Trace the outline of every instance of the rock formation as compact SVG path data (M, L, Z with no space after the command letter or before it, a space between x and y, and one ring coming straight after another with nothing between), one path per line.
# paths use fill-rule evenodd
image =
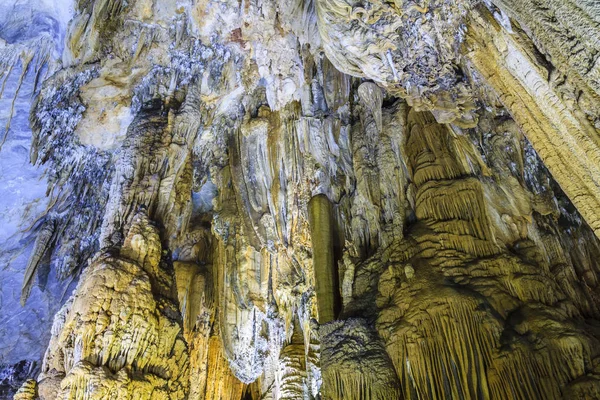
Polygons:
M0 219L10 227L0 233L1 288L0 335L0 395L21 400L94 399L600 399L600 71L600 7L590 0L71 0L50 7L42 0L0 6L0 76L2 88L0 160L11 168L0 172L0 183L12 201L0 201ZM30 196L16 191L17 182L29 182ZM26 156L36 168L17 170ZM18 343L33 343L27 353Z

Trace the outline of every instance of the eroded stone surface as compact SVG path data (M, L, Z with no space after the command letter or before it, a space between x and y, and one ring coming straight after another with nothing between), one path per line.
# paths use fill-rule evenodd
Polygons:
M189 386L188 348L183 336L180 316L175 301L171 297L174 292L173 274L168 270L161 259L162 251L156 227L152 226L144 214L137 214L122 247L117 251L101 253L94 258L82 278L73 296L63 307L55 319L51 341L44 359L38 392L43 399L62 398L85 398L102 399L112 396L129 399L140 398L156 398L183 399L187 397Z

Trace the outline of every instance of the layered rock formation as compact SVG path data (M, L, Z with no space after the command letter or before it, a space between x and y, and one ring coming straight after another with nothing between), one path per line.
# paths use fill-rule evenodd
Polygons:
M43 271L52 270L58 279L79 281L56 315L41 366L19 376L27 379L15 395L16 399L489 399L600 398L600 174L598 170L600 101L595 75L600 8L588 1L431 0L427 1L281 0L223 1L77 0L59 53L49 53L47 41L5 41L0 72L20 86L35 69L31 114L31 161L45 170L48 185L46 210L28 220L34 244L28 262L18 265L23 276L20 300L26 306L47 291ZM6 366L21 361L4 354ZM14 130L7 130L6 143L13 143ZM20 65L23 74L15 78L12 68Z
M143 213L134 217L132 224L121 248L99 254L91 262L81 279L74 295L63 307L55 318L52 335L39 380L38 391L41 398L147 398L184 399L189 391L189 367L187 346L183 337L180 314L174 299L173 273L161 262L162 250L157 230Z

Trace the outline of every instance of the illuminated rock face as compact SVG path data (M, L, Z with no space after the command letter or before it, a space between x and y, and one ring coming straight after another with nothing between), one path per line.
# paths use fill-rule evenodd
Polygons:
M173 274L161 265L162 250L157 230L142 213L134 217L125 241L120 249L100 254L92 261L81 279L73 297L66 303L55 318L49 347L45 356L38 390L42 398L81 398L104 399L113 396L126 399L147 398L184 399L188 393L189 381L189 366L187 346L183 336L180 314L175 301Z
M21 172L32 194L10 200L0 215L10 226L0 258L12 267L0 270L2 300L0 337L1 397L9 393L17 399L448 399L547 399L600 397L600 170L600 104L596 59L600 10L592 1L433 0L429 1L261 0L245 1L81 0L52 9L32 3L0 21L0 72L7 81L7 112L0 115L10 128L0 154L11 167L26 156L46 171L47 200L40 191L36 169ZM22 10L61 18L54 36L23 23ZM22 198L25 205L21 234L9 209ZM14 187L15 169L0 171L2 187ZM36 344L36 351L24 352L13 338ZM29 261L14 255L29 242ZM42 312L57 314L51 327ZM25 100L19 89L34 93ZM30 122L21 117L30 108Z
M384 263L388 266L379 278L377 301L379 309L377 328L400 377L405 398L558 398L569 390L597 390L597 383L583 389L572 382L585 376L597 361L598 340L577 322L597 313L594 290L581 283L569 254L559 244L555 225L531 208L531 204L541 200L518 183L519 169L505 175L503 180L486 180L476 160L466 165L463 154L475 153L471 144L452 137L452 130L435 123L432 116L411 112L408 117L408 130L406 139L408 168L416 187L415 200L416 220L409 228L405 239L385 250L381 259L368 261ZM596 260L579 260L588 268L597 269ZM502 164L491 163L493 177ZM526 377L518 371L528 371ZM499 150L492 147L489 154Z

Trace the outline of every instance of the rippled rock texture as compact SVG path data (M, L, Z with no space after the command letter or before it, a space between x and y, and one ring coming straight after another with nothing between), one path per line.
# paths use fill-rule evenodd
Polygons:
M44 0L9 3L0 21L1 116L7 127L1 141L0 202L1 239L0 395L24 400L39 399L600 399L600 94L597 62L600 9L593 1L424 0L65 0L50 6Z

